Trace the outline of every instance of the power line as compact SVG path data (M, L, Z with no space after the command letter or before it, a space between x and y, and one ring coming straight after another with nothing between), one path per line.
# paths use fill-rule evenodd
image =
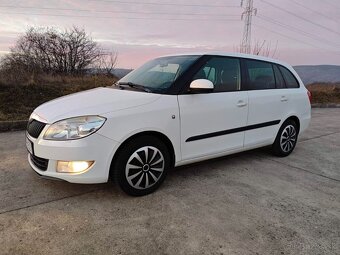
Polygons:
M149 5L170 6L176 6L197 7L214 7L218 8L222 7L235 8L239 8L239 6L233 5L218 5L200 4L192 4L174 3L168 3L150 2L146 2L126 1L108 0L88 0L86 1L101 2L115 3L124 4L130 4Z
M320 24L314 22L298 15L292 12L280 7L276 5L271 3L264 0L259 0L273 7L289 14L300 19L319 27L324 29L330 32L340 35L340 33L327 27Z
M314 40L318 41L322 41L328 44L331 44L327 46L339 47L340 45L334 42L330 41L326 39L315 35L306 31L293 26L291 26L276 20L271 18L264 15L257 15L257 19L258 18L266 22L268 22L279 26L291 30L289 31L294 31L299 34L301 34Z
M164 12L151 12L131 11L125 11L105 10L93 10L87 9L67 8L46 7L22 6L4 5L0 5L0 8L21 9L26 9L47 10L51 10L66 11L87 12L107 13L126 14L137 14L158 15L177 15L198 16L224 16L222 17L231 16L240 16L238 15L214 14L194 13L184 13Z
M257 27L258 27L264 30L266 30L270 32L274 33L286 38L290 39L294 41L300 42L300 43L304 44L320 49L325 50L325 49L316 45L303 41L293 37L291 37L285 34L280 33L276 31L272 30L260 25L256 24L253 25ZM340 55L340 51L332 51L333 53L338 54Z
M33 13L13 12L0 12L2 14L14 14L18 15L39 16L47 16L52 17L50 16L57 17L71 17L84 18L105 19L112 19L114 18L111 16L99 16L79 15L75 15L57 14L53 14ZM114 17L116 19L121 19L142 20L169 20L190 21L239 21L238 19L201 19L203 18L196 19L172 18L168 18L138 17Z
M328 0L324 0L322 1L329 5L333 7L333 8L340 9L340 6L335 5L335 4L328 1Z
M301 4L301 3L294 0L289 0L292 2L297 5L310 11L324 17L325 18L333 21L337 23L338 23L338 20L335 19L322 13L311 8L305 5Z
M320 47L309 43L307 43L304 41L294 38L278 32L267 28L263 26L256 24L254 24L255 26L268 31L282 36L289 39L300 42L301 43L312 46L317 48L321 48Z

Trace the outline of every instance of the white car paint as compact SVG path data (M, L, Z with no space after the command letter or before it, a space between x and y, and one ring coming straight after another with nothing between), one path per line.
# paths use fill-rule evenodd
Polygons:
M45 103L35 109L33 112L40 116L44 116L44 118L49 124L60 120L83 115L101 115L105 113L117 111L133 107L137 107L149 103L158 99L162 95L147 93L129 93L123 90L116 90L109 88L103 88L101 87L61 97Z
M307 91L297 74L290 66L279 61L261 57L242 54L228 54L212 53L208 55L228 56L263 60L280 64L288 68L296 77L301 85L299 89L243 91L205 94L170 95L106 88L99 88L78 93L53 100L42 105L35 109L30 117L47 124L37 139L27 134L29 140L33 143L34 153L37 157L49 159L47 170L42 172L28 157L30 165L40 175L64 180L75 183L100 183L108 181L111 162L120 145L134 135L144 132L157 132L168 138L172 144L176 166L182 165L272 144L282 123L290 116L296 116L300 122L300 133L306 129L310 120L310 105L307 95ZM73 117L88 115L98 115L106 118L106 122L97 132L82 139L65 141L56 141L46 140L42 137L50 125L57 121ZM78 174L62 173L56 172L56 160L94 160L95 164L87 171ZM203 134L253 125L274 120L280 120L276 125L255 129L188 142L188 138Z
M244 132L240 132L223 136L217 136L212 138L199 140L191 142L186 142L187 139L193 136L202 134L211 133L220 130L231 129L247 125L248 105L248 91L240 91L238 92L215 93L207 95L208 94L188 95L179 95L178 98L181 117L181 137L182 159L188 160L237 149L243 148Z

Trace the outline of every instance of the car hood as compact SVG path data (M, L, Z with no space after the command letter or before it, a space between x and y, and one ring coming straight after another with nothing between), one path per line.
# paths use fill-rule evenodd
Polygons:
M158 99L162 95L136 91L115 89L111 88L96 88L62 97L52 100L41 105L34 110L32 117L50 124L63 119L79 116L92 115L102 115L102 114L138 106L150 103Z

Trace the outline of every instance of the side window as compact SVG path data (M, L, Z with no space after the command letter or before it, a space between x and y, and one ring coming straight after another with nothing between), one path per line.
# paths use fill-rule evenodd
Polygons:
M214 67L210 67L206 66L203 70L204 70L205 76L209 80L213 83L217 82L216 81L216 69Z
M272 64L266 62L254 60L245 60L248 72L249 81L248 82L248 89L252 90L273 89L275 88L275 79Z
M279 66L279 67L284 78L286 83L287 88L299 88L299 84L297 80L293 74L286 68L281 66Z
M208 79L212 82L214 83L215 77L212 78L210 74L208 73L214 68L211 66L206 64L206 65L197 72L194 76L192 80L201 79ZM209 79L208 77L209 75Z
M286 88L285 82L281 73L278 67L276 66L278 65L273 65L274 72L275 76L276 87L277 89Z
M194 75L193 80L200 79L207 79L211 81L214 85L214 92L222 92L235 91L240 90L241 79L240 64L240 60L235 58L221 57L213 57Z

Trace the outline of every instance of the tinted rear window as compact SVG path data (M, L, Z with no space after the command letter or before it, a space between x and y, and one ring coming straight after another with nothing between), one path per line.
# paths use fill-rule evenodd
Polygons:
M280 89L282 88L286 88L285 82L281 73L277 65L273 65L273 67L275 75L276 84L276 88Z
M286 85L287 88L299 88L299 84L297 80L293 74L286 68L282 66L279 66L279 68L284 78Z

